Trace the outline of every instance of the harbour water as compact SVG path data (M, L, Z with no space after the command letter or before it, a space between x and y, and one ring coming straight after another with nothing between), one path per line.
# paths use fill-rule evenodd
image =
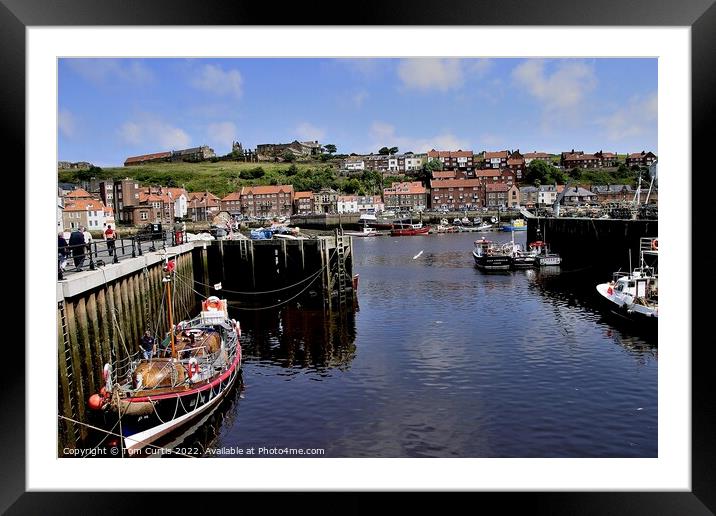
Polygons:
M275 311L232 310L243 326L244 387L231 404L208 449L218 456L232 456L233 449L320 449L326 457L657 457L657 338L641 335L606 316L599 306L594 284L608 280L587 267L575 268L566 263L554 270L531 270L489 275L474 268L472 243L481 233L444 234L439 236L354 238L354 271L360 275L357 313L341 317L294 306ZM510 233L486 233L489 240L509 241ZM524 245L525 233L515 233L516 240Z

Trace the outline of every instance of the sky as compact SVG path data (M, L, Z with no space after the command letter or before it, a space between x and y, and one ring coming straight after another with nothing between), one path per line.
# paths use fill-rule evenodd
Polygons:
M99 166L121 166L128 156L208 145L220 155L230 152L232 140L241 142L246 150L259 144L311 140L335 144L339 153L375 153L383 146L399 148L400 152L438 150L513 150L557 153L567 150L627 152L652 151L657 154L657 59L617 58L563 59L476 58L346 59L287 58L198 59L170 58L141 59L63 58L58 61L58 159L62 161L88 161Z

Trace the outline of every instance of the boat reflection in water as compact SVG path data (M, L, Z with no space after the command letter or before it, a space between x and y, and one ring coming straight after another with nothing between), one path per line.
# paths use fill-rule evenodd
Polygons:
M604 327L605 335L620 345L638 355L643 353L655 359L657 358L656 348L658 344L658 334L654 331L645 331L644 327L614 316L608 311L604 309L599 295L593 292L593 282L601 275L590 268L574 270L570 271L558 266L554 266L525 271L530 283L530 288L536 290L557 308L577 307L596 323Z
M245 360L289 368L307 368L318 369L335 367L347 368L355 355L355 314L348 311L337 311L329 312L319 308L306 308L302 306L288 306L278 310L273 311L258 310L254 311L236 310L235 313L241 314Z

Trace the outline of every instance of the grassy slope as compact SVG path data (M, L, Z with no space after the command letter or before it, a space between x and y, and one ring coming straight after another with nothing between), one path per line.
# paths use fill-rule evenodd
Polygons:
M147 183L167 185L171 181L178 186L183 186L189 191L201 191L208 190L215 194L223 197L229 193L235 191L242 186L271 184L272 180L277 180L279 185L288 183L290 178L284 173L290 168L290 163L250 163L223 161L214 163L209 162L193 163L159 163L128 167L115 167L102 169L102 178L107 179L111 178L118 179L128 177ZM331 166L331 163L296 163L296 167L299 171L320 170ZM266 174L258 179L241 179L239 175L241 171L254 169L260 166ZM76 171L59 171L59 180L73 182Z

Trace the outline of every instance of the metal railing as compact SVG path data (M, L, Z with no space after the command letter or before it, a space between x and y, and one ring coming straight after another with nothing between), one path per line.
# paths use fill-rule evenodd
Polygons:
M68 245L62 255L58 249L58 280L64 280L69 275L80 272L97 270L98 268L117 263L128 258L135 258L147 252L153 252L186 242L186 234L180 231L162 231L161 233L149 234L140 234L124 238L118 238L111 241L105 240L99 240L93 241L88 244Z

